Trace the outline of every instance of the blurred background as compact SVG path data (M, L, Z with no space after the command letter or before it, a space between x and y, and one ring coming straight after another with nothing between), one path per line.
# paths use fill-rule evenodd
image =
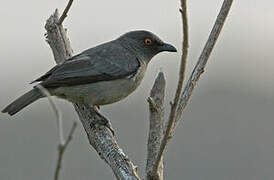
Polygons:
M170 143L165 158L165 179L210 180L267 180L274 179L274 97L273 44L274 40L273 9L274 1L241 0L234 2L229 16L204 73L196 88L183 116L184 126L180 124L176 131L175 136ZM3 2L0 8L1 25L0 32L0 52L1 56L0 67L0 109L31 88L28 83L49 70L54 64L52 53L44 38L44 23L55 8L64 9L68 0L55 0L39 1L35 0L21 1L10 0ZM181 50L181 19L179 11L180 4L178 0L167 1L161 0L140 0L136 1L121 0L117 1L75 1L64 23L71 41L75 54L95 45L111 40L130 30L143 29L149 30L160 36L163 40L172 44ZM55 116L47 100L42 99L12 117L0 113L0 180L8 180L53 179L57 155L57 133ZM169 103L173 98L176 86L181 52L178 53L163 53L156 56L150 65L142 85L130 96L121 102L102 107L103 114L110 118L121 147L139 169L139 173L143 175L146 160L146 145L148 129L148 105L146 101L155 78L161 67L167 78L166 113L170 108ZM72 180L77 179L81 180L92 179L100 180L107 179L114 179L111 169L104 163L90 146L81 124L78 122L78 127L65 155L60 179ZM187 78L198 58L222 3L222 0L201 1L188 1L188 10L190 33L190 48L187 69ZM74 120L79 121L71 104L59 99L55 99L63 113L65 132L66 136Z

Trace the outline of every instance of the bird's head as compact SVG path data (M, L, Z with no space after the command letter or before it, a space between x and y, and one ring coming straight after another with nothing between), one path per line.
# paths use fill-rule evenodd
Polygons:
M168 52L177 52L176 48L170 44L165 43L158 37L154 34L148 31L141 30L139 31L131 31L121 36L117 39L121 44L123 46L131 51L136 54L136 56L145 61L148 62L152 59L152 57L161 52L167 51Z

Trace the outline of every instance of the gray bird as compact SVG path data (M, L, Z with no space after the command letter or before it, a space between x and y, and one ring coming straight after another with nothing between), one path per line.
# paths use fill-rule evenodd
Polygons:
M148 64L154 55L164 51L175 52L177 51L175 47L169 44L164 43L161 39L152 33L147 31L131 31L114 40L97 46L84 51L83 52L68 59L61 64L57 65L45 74L31 83L37 82L49 91L51 95L64 99L74 103L85 103L94 106L109 104L119 101L131 94L140 84L144 76ZM2 112L13 115L28 105L41 98L45 97L35 85L32 89L17 99L5 108Z

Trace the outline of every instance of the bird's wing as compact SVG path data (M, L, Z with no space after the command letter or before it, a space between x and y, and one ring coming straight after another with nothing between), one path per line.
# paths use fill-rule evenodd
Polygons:
M42 81L41 85L47 88L53 88L65 86L71 86L84 84L93 83L101 81L107 81L124 78L137 72L138 68L140 67L140 63L138 59L132 54L120 46L108 46L104 47L97 47L93 49L88 50L78 55L71 58L61 65L57 65L45 74L33 82Z

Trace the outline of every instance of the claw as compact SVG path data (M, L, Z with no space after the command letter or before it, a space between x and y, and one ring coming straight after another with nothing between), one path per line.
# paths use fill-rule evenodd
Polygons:
M111 132L114 137L115 135L115 134L114 130L111 125L110 121L98 112L97 106L93 106L95 107L96 116L97 114L100 118L98 119L100 120L94 121L89 125L92 127L93 127L97 124L107 127Z

